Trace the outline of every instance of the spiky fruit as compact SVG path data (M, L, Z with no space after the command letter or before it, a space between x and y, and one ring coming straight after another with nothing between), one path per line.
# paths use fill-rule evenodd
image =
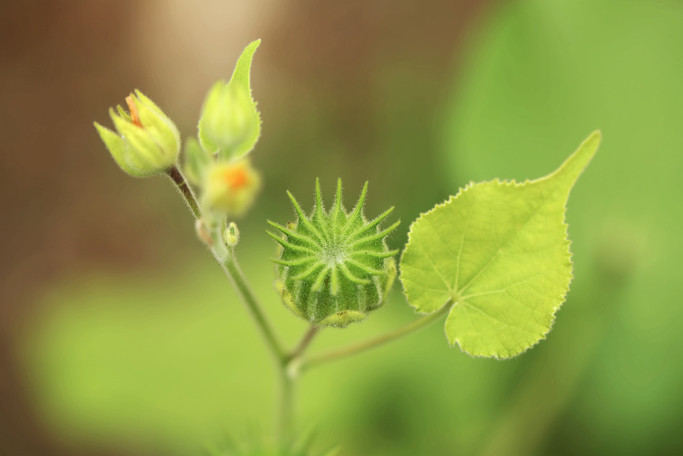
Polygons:
M285 305L297 315L319 326L337 326L342 327L366 317L368 312L381 306L396 276L396 264L393 257L398 251L388 249L385 240L386 236L398 226L400 221L382 230L378 226L392 212L393 207L371 221L367 220L362 212L367 190L367 181L364 186L359 199L352 211L347 213L342 204L342 182L338 180L335 202L329 211L324 211L319 181L316 179L316 203L308 217L292 194L287 192L297 216L297 222L291 222L285 226L269 221L282 235L267 232L279 244L280 258L276 259L278 276L276 286Z

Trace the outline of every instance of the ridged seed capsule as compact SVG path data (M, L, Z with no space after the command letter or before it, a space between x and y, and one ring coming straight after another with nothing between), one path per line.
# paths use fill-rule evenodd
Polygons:
M288 192L298 219L285 226L269 221L270 225L279 230L280 235L267 232L279 245L280 256L276 260L278 277L276 285L285 305L297 315L319 326L335 326L342 327L365 318L368 312L381 307L396 276L396 264L393 258L399 250L389 250L386 244L386 236L398 226L400 221L383 230L378 226L392 212L393 207L371 221L367 220L362 212L367 190L367 181L364 186L359 199L352 211L347 213L342 204L342 181L338 180L335 202L329 211L324 210L319 181L316 179L316 201L310 215L306 215L292 194Z

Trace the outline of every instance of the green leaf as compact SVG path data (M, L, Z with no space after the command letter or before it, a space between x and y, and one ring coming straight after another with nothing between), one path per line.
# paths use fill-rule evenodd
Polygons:
M186 142L185 147L184 162L183 171L187 179L194 185L201 185L205 172L209 167L212 162L212 158L208 151L202 148L199 143L195 138L189 137Z
M229 82L219 81L212 86L205 100L198 126L198 137L202 147L212 153L217 153L224 159L239 158L247 155L254 147L260 135L261 127L261 119L251 92L250 81L250 72L253 56L261 41L257 40L248 45L241 54Z
M522 183L494 181L471 184L446 202L419 217L410 227L409 240L401 259L401 280L409 303L422 313L432 313L447 305L452 306L445 324L446 335L451 345L458 344L463 351L475 356L506 358L518 355L542 339L551 329L556 311L564 301L572 276L572 266L565 220L565 206L571 189L596 152L601 139L601 133L596 131L589 136L558 170L543 178Z

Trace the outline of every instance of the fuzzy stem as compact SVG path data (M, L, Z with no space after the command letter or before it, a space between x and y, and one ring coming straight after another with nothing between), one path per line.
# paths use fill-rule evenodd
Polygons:
M288 371L286 362L280 365L280 390L279 405L278 428L280 443L287 444L292 436L291 434L293 426L293 408L294 385L296 378L291 375Z
M248 284L246 279L237 262L233 251L221 265L234 286L238 291L243 302L246 306L260 330L271 352L272 352L279 364L284 364L286 354L267 319L257 299Z
M309 329L304 335L297 347L288 355L287 360L290 361L295 359L302 355L314 338L321 328L312 325Z
M413 332L431 323L449 311L453 304L453 301L448 301L441 309L431 314L422 317L402 327L396 329L374 338L362 342L338 349L335 349L312 356L302 362L301 367L302 371L321 364L363 352L400 338Z
M167 170L167 175L169 176L180 192L194 216L198 220L201 216L201 212L194 194L180 170L176 165Z
M280 409L278 415L278 427L283 441L288 438L291 425L293 384L294 378L287 372L289 358L279 341L267 319L258 300L252 291L245 277L238 264L232 247L226 260L219 263L234 287L238 292L242 302L247 308L254 320L266 342L268 348L274 356L274 360L281 380L280 395ZM202 215L195 195L179 169L175 166L169 169L167 173L178 189L196 219L200 219Z

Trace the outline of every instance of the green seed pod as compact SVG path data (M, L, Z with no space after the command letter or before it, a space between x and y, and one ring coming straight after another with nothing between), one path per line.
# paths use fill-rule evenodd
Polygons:
M292 194L288 192L297 216L297 221L284 226L273 222L267 222L281 232L281 236L268 232L280 245L280 258L276 260L278 277L276 285L285 305L297 315L319 326L334 326L343 327L352 322L364 319L368 312L381 306L396 276L396 263L392 257L399 251L387 249L385 237L398 226L400 221L381 231L379 224L392 212L393 207L371 221L367 221L363 213L363 206L367 191L367 181L353 210L348 214L342 206L342 180L338 180L335 202L329 212L324 211L319 183L316 179L316 202L310 216L306 216Z

